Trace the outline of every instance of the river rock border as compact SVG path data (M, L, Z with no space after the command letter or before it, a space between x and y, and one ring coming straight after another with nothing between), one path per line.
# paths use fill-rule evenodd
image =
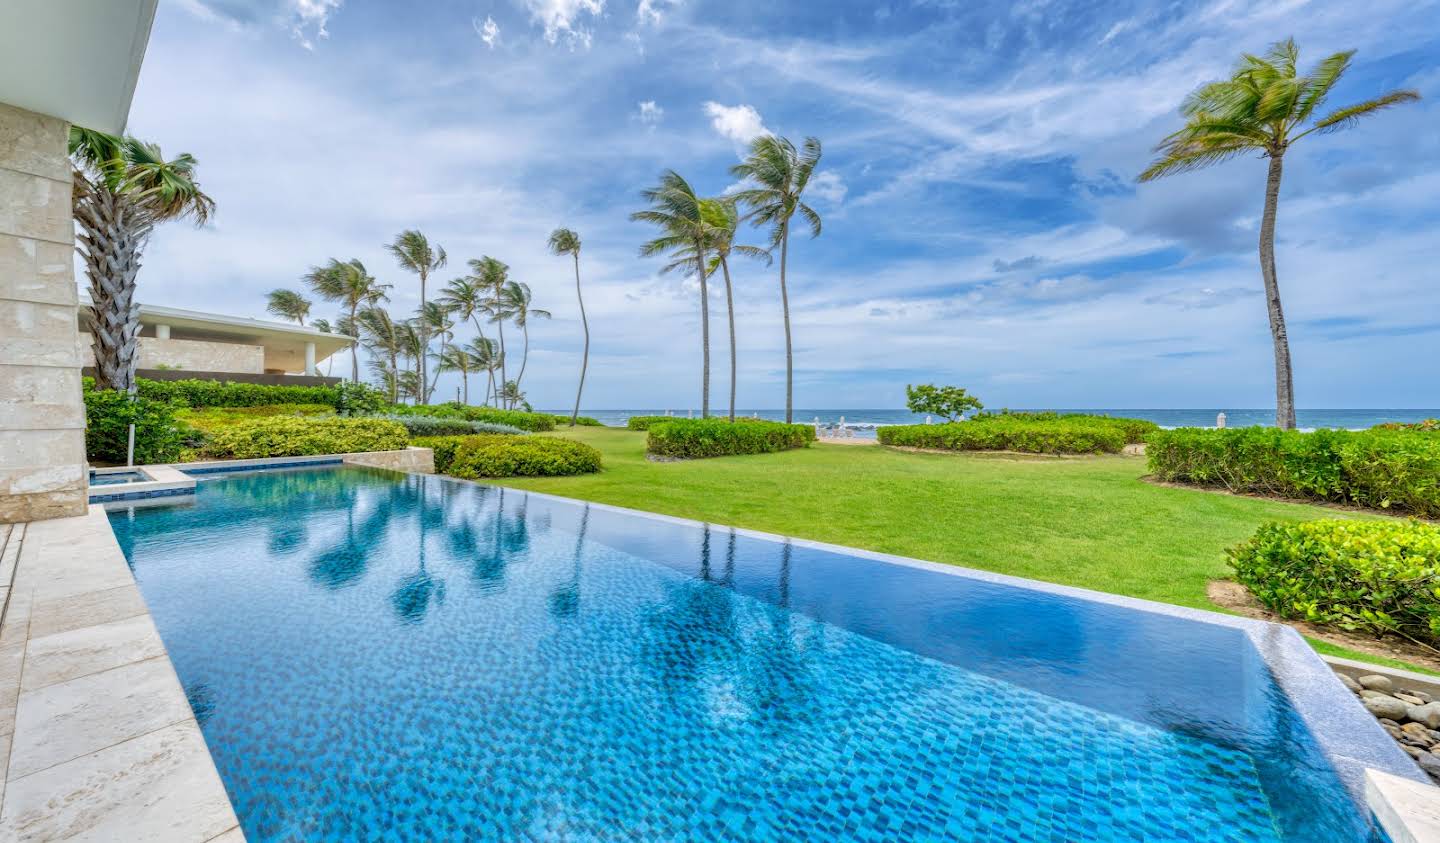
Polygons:
M1389 677L1377 674L1371 674L1353 678L1342 673L1336 673L1343 685L1358 697L1366 710L1376 717L1384 729L1433 781L1440 785L1440 702L1427 692L1399 686Z

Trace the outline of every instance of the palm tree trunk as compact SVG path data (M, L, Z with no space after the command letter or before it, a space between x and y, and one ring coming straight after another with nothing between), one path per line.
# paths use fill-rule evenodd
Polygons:
M528 321L522 325L524 341L522 356L522 365L517 377L516 382L518 391L520 385L523 381L526 366L528 362Z
M462 384L463 398L462 403L468 406L468 371L463 368L461 369L462 375Z
M1271 152L1259 244L1259 253L1274 351L1276 402L1276 426L1281 429L1293 429L1296 425L1292 366L1287 332L1279 293L1274 254L1274 239L1278 200L1283 168L1283 152Z
M358 337L352 337L352 341L350 345L352 356L352 383L359 383L358 357L358 352L357 347L359 343ZM350 309L350 322L351 330L360 333L356 324L356 320L358 308L358 301L352 301Z
M417 398L417 403L429 404L431 389L427 387L428 365L428 326L425 321L426 287L427 273L423 266L419 274L420 282L420 317L418 329L421 347L419 358L419 388Z
M577 250L574 254L574 260L577 295L582 321L582 327L584 334L584 343L582 355L582 365L575 403L570 425L572 427L576 426L586 372L588 365L588 356L589 340L588 323L581 293L580 273ZM582 522L582 537L583 535L583 520Z
M400 371L398 367L398 355L393 349L390 353L391 374L391 403L395 404L399 402L399 377Z
M74 205L74 215L82 230L80 238L94 312L92 341L96 363L96 386L102 389L133 390L138 356L139 307L134 298L140 246L144 232L132 231L124 199L100 186L87 191L85 200Z
M737 357L736 346L736 337L731 276L728 267L728 261L723 254L720 259L724 277L729 328L730 354L730 382L728 416L730 422L735 422L736 370Z
M500 357L501 379L500 388L497 392L497 402L503 406L509 403L505 396L505 387L508 383L508 376L506 372L506 363L505 344L503 334L503 318L497 322L497 328L500 350Z
M786 359L786 410L785 417L786 423L793 423L793 364L792 337L786 278L788 251L788 220L783 224L781 233L780 286L785 339Z
M705 260L706 252L701 241L696 241L696 253L699 270L702 328L702 418L709 418L710 380L710 360L708 302L707 269Z

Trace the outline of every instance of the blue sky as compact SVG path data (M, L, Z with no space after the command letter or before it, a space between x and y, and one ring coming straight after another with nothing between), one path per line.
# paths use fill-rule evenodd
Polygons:
M1198 84L1225 74L1238 55L1293 34L1307 65L1335 50L1358 48L1356 63L1331 100L1338 105L1396 87L1417 87L1425 98L1340 134L1305 139L1288 155L1277 252L1303 407L1436 407L1440 397L1440 2L960 2L956 0L803 3L768 0L483 0L407 4L354 0L166 0L160 4L129 127L169 152L191 151L220 214L202 231L175 224L156 233L141 274L142 301L264 317L264 295L331 257L357 257L394 288L392 311L415 307L417 286L381 248L400 229L418 227L448 250L457 276L464 259L488 254L505 260L555 318L535 325L526 388L536 406L565 407L579 366L580 329L568 263L544 252L546 234L560 224L580 231L592 346L587 408L699 406L699 289L635 255L649 231L626 218L663 168L674 167L707 193L731 187L728 169L756 132L819 136L826 151L811 200L826 222L823 236L792 245L791 282L799 407L897 407L907 381L965 384L994 407L1266 407L1273 402L1270 348L1255 252L1265 162L1254 158L1144 186L1134 183L1155 142L1178 126L1177 105ZM740 406L783 406L783 341L775 270L736 265ZM723 297L712 290L713 401L725 396Z

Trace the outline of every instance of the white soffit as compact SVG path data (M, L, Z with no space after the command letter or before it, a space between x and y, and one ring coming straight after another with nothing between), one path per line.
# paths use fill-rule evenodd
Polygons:
M0 102L67 120L74 124L116 134L123 132L152 26L157 0L0 0Z

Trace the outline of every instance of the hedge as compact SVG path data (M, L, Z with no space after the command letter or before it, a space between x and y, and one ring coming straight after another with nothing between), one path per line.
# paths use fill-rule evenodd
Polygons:
M812 425L775 422L748 419L743 423L732 423L725 419L705 419L672 419L649 426L647 438L647 451L655 455L683 458L700 458L733 455L768 453L805 447L816 437Z
M1118 453L1129 443L1131 428L1121 421L1096 416L1072 416L1049 418L1036 418L1013 414L992 416L968 421L928 425L883 426L877 429L877 438L882 445L948 450L993 450L1045 454L1081 454Z
M564 438L515 435L474 435L470 436L425 437L412 440L412 445L432 448L436 471L465 479L516 476L559 476L592 473L601 470L601 453L593 447Z
M556 415L464 405L452 402L438 405L393 405L386 412L396 415L419 416L460 419L506 425L526 431L536 432L553 430L556 425Z
M526 434L524 430L513 426L479 421L472 421L461 418L395 414L375 417L396 422L404 426L411 437L459 436L490 433L495 434Z
M369 418L305 418L277 416L243 421L221 427L210 432L204 443L189 455L197 459L236 459L333 454L404 449L409 443L405 427L392 421Z
M594 427L605 426L598 420L591 417L581 416L577 416L575 421L578 426L587 426ZM550 414L557 427L570 425L571 417L569 414Z
M228 382L194 379L162 381L139 378L135 381L137 394L148 399L177 403L188 408L243 407L266 405L327 405L342 415L364 415L378 412L383 406L382 392L364 383L342 382L332 386L298 386ZM94 389L94 379L86 376L81 383L87 392Z
M979 413L970 421L983 422L998 420L1019 420L1041 422L1073 421L1075 422L1110 426L1120 430L1125 437L1126 444L1141 444L1146 442L1149 435L1160 429L1159 425L1149 420L1082 413L1060 413L1053 411L1014 411L1006 409L995 413Z
M1371 429L1378 430L1416 430L1430 432L1440 432L1440 419L1431 418L1416 422L1409 423L1395 422L1387 422L1376 425Z
M1219 487L1236 492L1316 500L1403 511L1430 518L1440 517L1440 438L1428 432L1408 430L1320 430L1308 432L1261 427L1214 430L1186 428L1152 434L1147 447L1150 473L1164 481Z
M640 431L647 431L654 424L682 420L672 416L654 415L650 416L630 416L626 425L629 430Z
M123 464L127 458L129 427L132 423L136 425L134 460L136 464L169 463L180 458L184 440L189 431L176 417L181 408L173 402L148 398L142 395L132 397L124 391L86 389L83 394L86 412L85 441L87 460Z
M1345 630L1398 635L1430 647L1440 647L1440 527L1417 521L1365 521L1328 519L1296 524L1266 523L1251 539L1228 552L1237 579L1249 589L1261 603L1284 617L1335 626Z

